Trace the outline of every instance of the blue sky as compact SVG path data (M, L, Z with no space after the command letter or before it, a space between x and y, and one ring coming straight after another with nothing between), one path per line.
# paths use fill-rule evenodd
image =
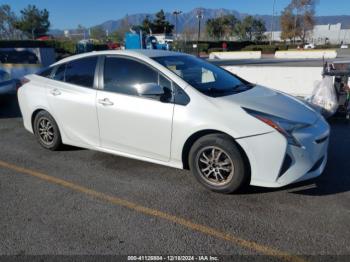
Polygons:
M40 8L45 8L49 10L52 27L62 29L69 28L73 28L80 24L88 27L99 24L105 21L113 19L118 19L125 16L125 14L144 13L154 13L162 8L166 11L171 11L179 9L185 12L197 7L234 9L243 13L256 14L272 14L272 6L273 0L203 0L199 1L193 0L117 0L25 0L0 0L0 4L9 4L16 13L29 4L33 4ZM350 15L350 0L318 0L318 4L316 9L317 15ZM276 0L276 12L280 12L291 0Z

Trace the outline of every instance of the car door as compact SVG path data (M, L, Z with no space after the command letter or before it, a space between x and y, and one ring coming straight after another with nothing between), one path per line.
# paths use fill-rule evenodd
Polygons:
M98 57L93 56L75 60L58 66L53 72L53 76L47 81L48 91L47 95L51 113L59 124L60 129L73 145L92 147L99 146L99 133L97 117L96 104L95 74Z
M146 83L158 83L171 93L172 83L157 71L141 61L126 57L106 56L103 64L101 85L103 90L97 90L97 107L100 132L100 139L102 147L142 157L150 158L163 161L168 161L170 157L170 152L172 125L172 121L174 106L170 99L158 96L152 97L140 97L135 90L134 85Z

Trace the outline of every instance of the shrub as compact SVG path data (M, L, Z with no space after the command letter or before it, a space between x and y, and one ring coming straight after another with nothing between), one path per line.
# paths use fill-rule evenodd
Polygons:
M53 47L54 43L55 42L51 40L49 41L28 40L1 40L0 43L0 48L27 48L46 47Z
M339 45L329 44L325 44L321 45L317 45L316 48L317 49L335 49L339 48Z
M263 53L274 53L277 49L277 47L273 45L250 45L243 48L242 47L241 51L261 51Z
M75 53L76 49L76 42L74 41L69 40L66 40L62 41L55 41L54 44L55 51L58 53L70 54L71 55Z
M208 49L208 51L209 55L211 52L223 52L224 51L223 48L212 48Z
M76 45L75 41L67 40L62 41L54 40L43 41L37 40L1 40L0 43L0 48L47 48L52 47L50 48L55 48L56 52L61 53L65 53L74 54L75 52L75 45Z

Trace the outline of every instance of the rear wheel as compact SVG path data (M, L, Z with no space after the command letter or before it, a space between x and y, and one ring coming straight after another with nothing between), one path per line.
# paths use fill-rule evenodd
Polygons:
M247 179L247 169L246 171L244 160L239 149L233 140L225 134L210 134L199 139L195 142L190 151L189 160L190 168L192 173L201 184L213 191L223 193L232 193L242 187Z
M57 124L53 118L48 112L44 111L40 111L35 117L34 122L34 133L39 143L45 148L51 150L56 150L60 148L62 144L61 137Z

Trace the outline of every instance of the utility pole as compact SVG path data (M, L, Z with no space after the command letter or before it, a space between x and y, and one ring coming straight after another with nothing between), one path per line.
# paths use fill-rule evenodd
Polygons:
M179 15L183 12L179 10L175 10L173 13L175 16L175 37L177 40L178 36L178 15Z
M271 26L270 41L270 45L272 45L272 43L274 36L273 32L274 28L274 24L275 8L276 0L273 0L273 4L272 17Z
M200 38L201 26L201 20L203 17L203 13L201 9L200 8L197 12L197 16L196 16L198 20L198 29L197 44L197 54L199 57L199 42Z
M299 13L299 9L298 8L300 7L296 7L296 14L294 24L294 45L296 42L296 37L297 29L297 25Z
M32 30L32 40L35 40L35 36L34 31L35 33L35 28L32 28L31 32Z

